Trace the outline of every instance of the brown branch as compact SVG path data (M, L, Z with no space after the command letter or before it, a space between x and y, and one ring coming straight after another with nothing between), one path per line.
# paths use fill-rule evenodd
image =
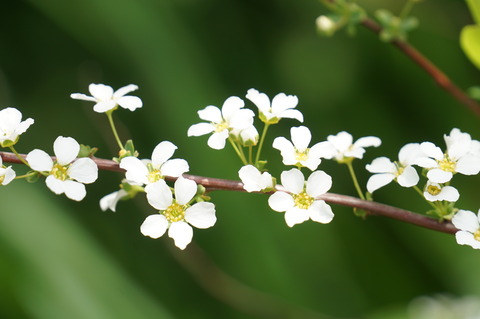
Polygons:
M440 222L432 218L395 207L371 201L362 200L358 198L349 196L331 193L326 193L318 198L329 203L358 208L367 211L369 215L383 216L398 220L425 228L434 230L450 234L454 234L457 230L450 222ZM202 185L210 191L218 190L237 191L245 192L243 185L240 181L236 181L223 179L200 176L187 174L182 175ZM111 160L103 159L94 157L93 159L101 170L120 172L124 172L117 163ZM0 152L1 157L5 163L12 163L23 164L13 153L5 152ZM177 179L173 177L166 177L167 180L172 181ZM277 186L278 190L283 190L283 186ZM22 154L20 155L24 158L27 156ZM56 158L52 157L53 161Z
M393 40L392 43L395 46L412 60L432 77L439 86L451 95L458 101L467 107L479 117L480 117L480 104L471 98L462 90L454 84L444 72L439 69L439 68L423 55L413 46L406 42L398 40ZM377 23L372 20L367 18L361 22L363 26L375 33L380 33L382 29Z

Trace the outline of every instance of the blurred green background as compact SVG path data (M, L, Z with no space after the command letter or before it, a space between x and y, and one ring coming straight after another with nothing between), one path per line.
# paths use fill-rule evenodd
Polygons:
M383 146L368 151L363 161L354 162L363 186L369 176L362 167L381 154L396 160L398 150L407 142L432 141L443 147L443 136L456 126L479 140L478 119L441 89L409 59L362 27L353 39L342 32L328 39L317 36L314 20L328 11L315 0L85 0L79 1L21 0L3 3L0 24L0 107L14 106L36 121L16 147L24 154L37 147L52 153L52 144L57 135L72 136L82 143L100 147L97 157L112 158L116 148L105 116L92 112L92 104L69 99L70 92L88 93L88 83L104 83L116 88L133 83L141 88L134 94L141 97L145 106L133 113L123 109L115 114L123 138L132 138L145 159L157 143L167 139L179 146L175 156L189 160L191 174L236 179L240 163L231 151L216 151L206 147L206 137L187 138L187 127L199 121L196 111L210 104L220 106L231 94L243 97L252 86L272 97L279 92L296 95L315 142L345 129L357 138L371 134L382 138ZM177 250L168 236L155 240L142 236L138 229L146 216L155 212L143 199L120 203L116 213L100 211L99 198L117 189L121 174L101 171L98 182L87 187L87 198L79 204L49 191L42 182L32 185L19 181L0 189L0 318L200 318L407 318L408 304L418 296L445 293L459 298L469 295L480 295L479 252L456 244L454 237L374 216L364 221L354 216L349 208L334 206L335 218L329 226L310 222L288 228L282 215L269 210L266 196L239 193L213 192L218 221L214 228L194 231L194 242L184 251ZM412 13L420 19L420 27L409 40L463 88L479 84L479 73L465 57L458 45L459 30L472 21L464 1L423 1ZM391 185L376 192L375 200L422 213L429 207L416 199L414 192ZM462 193L458 206L477 212L479 177L459 178L454 181ZM355 194L345 167L326 162L319 167L333 176L333 193ZM359 1L368 9L386 8L399 13L402 1ZM268 145L277 136L289 136L289 128L299 122L285 120L270 130ZM280 154L274 149L266 152L271 170L277 176L282 169Z

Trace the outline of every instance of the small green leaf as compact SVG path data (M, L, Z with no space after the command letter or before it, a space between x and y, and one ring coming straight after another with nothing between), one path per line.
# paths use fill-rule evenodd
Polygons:
M475 22L480 25L480 0L466 0L468 6L470 10L472 15Z
M480 87L478 86L473 86L475 87L470 87L467 91L468 95L472 98L476 100L480 101Z
M80 151L78 155L78 157L90 157L94 155L98 150L98 148L94 147L92 148L91 146L87 145L80 144Z
M461 32L460 39L460 43L462 48L464 52L470 60L476 67L480 69L480 25L468 25L463 28Z

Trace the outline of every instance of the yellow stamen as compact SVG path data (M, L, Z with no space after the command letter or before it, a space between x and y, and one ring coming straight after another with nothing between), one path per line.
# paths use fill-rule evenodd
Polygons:
M183 206L175 202L174 201L164 212L164 214L168 221L171 223L180 221L184 219L184 216L186 205Z
M57 163L57 164L54 165L50 174L54 176L57 179L64 181L68 179L68 175L67 172L68 166L63 166Z
M314 198L310 196L305 192L303 192L299 194L292 194L293 198L294 198L295 206L301 209L308 209L314 201Z

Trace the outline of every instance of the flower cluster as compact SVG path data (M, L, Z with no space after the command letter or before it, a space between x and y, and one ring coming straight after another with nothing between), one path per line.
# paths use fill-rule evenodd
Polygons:
M305 125L290 127L290 140L283 136L275 137L271 146L280 152L282 164L295 167L282 171L279 178L281 185L276 184L277 179L266 170L267 161L262 159L261 154L269 127L285 119L292 119L303 123L304 117L297 108L298 100L296 96L280 93L271 98L255 89L249 89L244 97L257 107L259 121L264 125L260 135L255 124L255 112L245 107L245 101L239 97L233 96L226 99L221 108L211 105L197 112L202 122L190 126L187 136L210 135L206 144L215 150L224 149L228 141L243 163L238 173L246 192L270 193L268 203L272 210L283 213L286 224L291 227L309 220L324 224L330 223L334 216L332 209L323 199L332 186L332 177L318 168L323 160L332 160L347 166L360 199L371 200L373 193L392 182L415 190L434 208L427 213L436 214L440 221L449 219L457 229L456 238L458 243L480 249L480 214L456 208L455 204L461 195L451 184L454 174L477 175L480 171L480 142L455 127L445 138L445 151L431 142L410 143L400 148L397 162L383 156L374 159L365 169L373 174L366 183L367 193L363 192L354 172L352 161L363 158L367 147L379 147L382 141L376 136L366 136L354 141L352 135L344 131L326 137L324 141L312 142L312 133ZM157 239L167 232L179 249L185 249L193 238L193 227L204 229L214 226L217 220L215 206L206 194L206 189L184 174L190 170L186 159L172 158L178 146L169 141L158 142L149 159L140 159L132 141L122 142L115 128L112 115L119 107L133 111L143 106L141 99L127 94L139 88L132 83L115 91L109 86L102 84L90 84L89 89L91 96L78 93L71 94L71 98L95 102L93 110L106 115L119 148L118 157L113 158L126 173L118 189L100 199L100 209L115 211L119 201L132 198L143 192L147 201L157 212L148 216L140 226L141 234ZM17 179L24 178L31 182L43 177L48 188L56 194L64 194L70 199L81 202L86 196L86 185L95 182L98 177L98 168L93 155L96 149L78 143L74 138L58 136L53 145L54 157L39 149L32 150L24 157L14 149L20 138L35 121L30 118L22 121L22 113L13 107L0 110L0 147L9 149L32 171L20 176L0 158L0 185L6 185ZM422 175L427 179L422 189L418 187ZM168 185L167 181L174 181L173 187ZM416 168L422 169L421 175Z
M332 187L332 179L326 172L317 169L323 159L333 159L340 163L350 165L354 158L362 158L366 147L379 146L381 142L377 137L365 137L353 142L352 136L346 132L328 136L326 141L316 143L311 146L312 134L306 126L292 127L290 131L291 141L284 137L276 137L273 142L272 147L280 151L283 164L297 167L287 171L283 171L280 177L283 186L276 186L276 179L264 169L266 162L260 159L260 155L268 127L285 118L292 119L303 122L303 115L296 107L299 99L295 96L279 93L270 101L267 95L255 89L249 89L245 97L258 108L258 117L264 125L262 136L252 136L248 144L244 142L240 133L248 127L250 132L259 132L254 126L254 112L244 107L246 103L238 97L229 97L224 103L221 111L212 105L198 112L200 118L211 122L192 125L188 131L188 136L196 136L213 133L209 138L208 145L214 149L223 149L228 139L244 164L239 171L239 176L243 183L244 189L248 192L275 192L269 197L268 204L274 211L285 212L284 217L288 226L292 227L309 219L324 224L329 223L334 216L330 206L319 198ZM306 168L312 172L306 181L301 169ZM253 146L259 146L253 158Z

